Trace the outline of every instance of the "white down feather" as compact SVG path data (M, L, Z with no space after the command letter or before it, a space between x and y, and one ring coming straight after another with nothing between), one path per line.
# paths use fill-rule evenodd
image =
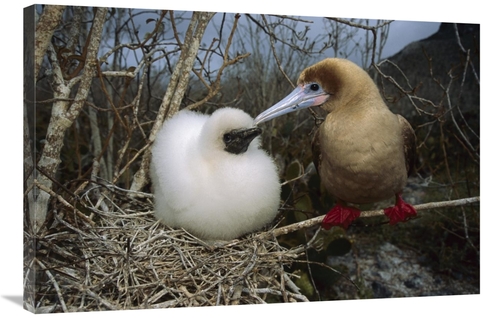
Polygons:
M221 137L230 130L253 127L253 119L242 110L231 108L220 108L210 116L186 110L181 111L165 122L158 134L152 148L152 159L150 171L155 197L155 216L163 223L175 228L182 228L203 239L232 239L261 228L272 221L277 213L280 202L280 182L274 162L265 151L260 148L260 137L256 137L250 144L246 152L239 154L233 154L224 150L225 145Z

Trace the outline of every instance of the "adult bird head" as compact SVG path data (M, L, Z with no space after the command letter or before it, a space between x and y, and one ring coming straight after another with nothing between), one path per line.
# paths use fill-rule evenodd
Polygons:
M321 106L328 112L332 112L338 109L360 104L353 99L365 98L362 91L371 92L371 88L375 86L374 82L364 70L349 60L336 58L327 58L303 70L298 79L296 88L286 97L257 116L254 121L255 125L265 122L288 113L315 106Z

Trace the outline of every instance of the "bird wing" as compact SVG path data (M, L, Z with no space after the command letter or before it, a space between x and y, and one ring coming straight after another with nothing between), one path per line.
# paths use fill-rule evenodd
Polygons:
M407 120L401 115L397 115L399 122L403 139L403 144L406 163L406 169L408 173L408 176L412 174L415 170L416 154L416 136L413 129Z

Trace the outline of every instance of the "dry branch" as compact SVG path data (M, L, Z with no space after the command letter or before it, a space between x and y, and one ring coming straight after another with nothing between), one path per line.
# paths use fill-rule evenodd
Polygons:
M39 269L48 274L47 282L36 283L37 305L46 312L111 310L263 303L279 301L307 301L285 270L304 251L294 252L280 246L275 237L263 238L256 233L231 241L203 242L182 229L172 229L159 223L153 216L151 199L147 197L141 201L129 199L126 190L109 185L96 185L82 193L80 203L85 211L92 211L94 224L87 223L81 216L55 215L50 234L45 234L40 241L33 270ZM110 211L100 209L101 204L89 195L98 186ZM35 282L24 282L28 285Z
M214 13L204 12L194 12L185 37L185 41L182 47L181 55L177 63L161 105L148 139L148 147L154 141L157 133L161 127L165 118L171 118L179 109L180 105L188 84L189 74L193 67L196 55L200 45L202 37L208 24ZM151 158L151 154L150 149L147 149L143 156L139 170L135 173L132 185L131 190L136 191L140 191L146 184L148 180L147 174L149 170L149 166Z
M53 35L54 31L59 24L62 14L66 6L56 5L49 5L44 7L44 9L36 26L35 35L35 63L34 67L35 69L34 78L36 79L38 76L39 70L46 52L48 46Z
M47 274L48 284L37 284L38 310L43 312L111 310L263 303L278 301L283 302L308 301L294 283L286 269L300 258L310 246L308 244L288 249L279 244L275 237L319 224L323 217L319 217L287 226L245 236L231 241L203 242L182 229L172 229L159 223L153 216L151 195L145 193L142 200L131 200L128 195L129 191L112 185L95 184L82 194L79 201L85 211L90 211L94 215L93 222L88 222L86 216L76 214L72 217L63 214L55 215L50 234L45 234L37 251L36 261L30 266L37 266ZM423 204L414 206L418 210L457 206L479 202L479 197L458 200ZM383 210L363 211L362 217L383 215ZM103 195L97 202L90 194L97 186ZM61 204L67 207L69 202L58 197ZM109 209L101 209L103 199ZM24 280L29 280L30 276L26 275Z
M232 59L229 59L229 51L233 37L235 33L240 16L238 13L235 18L231 32L228 38L226 48L224 52L223 59L223 65L219 68L215 82L211 85L206 84L201 74L201 72L195 71L194 72L197 76L205 85L208 89L208 93L203 99L188 106L187 108L192 110L197 108L206 102L213 97L219 92L221 88L220 84L222 79L222 75L225 68L236 63L242 59L247 57L251 54L249 53L239 55ZM206 57L202 65L202 69L205 67Z
M65 132L74 122L81 110L87 97L92 79L96 71L97 54L107 11L107 8L97 8L94 19L87 43L89 47L86 47L87 57L83 67L82 75L77 79L65 80L56 52L52 45L49 45L50 52L49 56L53 70L55 91L54 89L55 98L59 100L52 105L52 116L47 131L46 140L38 166L48 173L49 177L43 174L37 177L39 183L48 188L52 187L51 176L54 176L61 162L60 155L63 145ZM30 210L30 218L34 232L37 232L41 225L45 222L50 195L46 192L40 192L36 199L35 208ZM70 104L67 100L70 94L71 89L78 79L80 82L74 101Z
M440 208L460 206L480 202L480 196L455 200L450 201L434 202L416 205L414 207L417 211L424 210ZM321 223L324 217L323 215L317 217L289 225L274 229L271 232L273 236L279 236L300 230L301 229L308 228ZM362 211L360 217L362 218L378 216L384 216L384 209L380 209L378 210ZM268 235L268 233L264 233L261 235Z

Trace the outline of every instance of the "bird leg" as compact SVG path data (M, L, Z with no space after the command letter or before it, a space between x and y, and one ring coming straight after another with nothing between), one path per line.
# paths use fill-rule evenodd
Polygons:
M413 217L417 215L415 208L411 205L405 202L402 198L401 194L399 192L396 196L396 202L395 206L384 209L384 212L387 217L389 217L391 225L408 220L411 217Z
M338 200L337 203L324 217L321 226L328 231L331 227L339 225L346 229L347 229L350 224L356 219L360 216L360 210L356 208L352 207L346 206L342 201Z

